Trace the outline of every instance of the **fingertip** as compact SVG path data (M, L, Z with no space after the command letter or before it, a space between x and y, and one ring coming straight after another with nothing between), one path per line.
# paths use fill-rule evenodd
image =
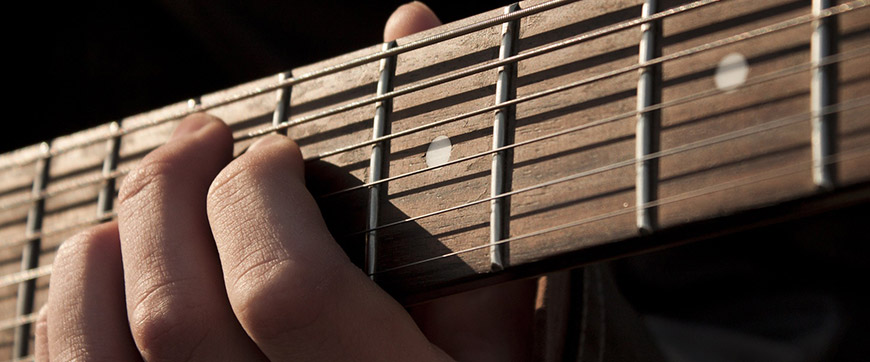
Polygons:
M400 6L390 16L386 24L384 32L384 41L387 42L441 25L441 22L436 15L428 6L421 2L414 1Z
M213 127L222 125L226 127L220 119L205 113L195 113L186 117L182 120L170 136L170 140L176 140L195 133L208 127Z
M275 134L270 134L262 137L250 145L245 153L249 157L266 157L273 159L282 160L288 164L294 175L298 176L299 179L304 181L304 163L300 149L297 143L291 138Z

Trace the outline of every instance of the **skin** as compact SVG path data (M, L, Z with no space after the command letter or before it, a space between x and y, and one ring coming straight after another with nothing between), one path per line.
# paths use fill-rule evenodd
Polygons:
M273 135L263 137L237 158L232 160L232 134L221 120L206 114L194 114L183 120L165 145L150 153L125 180L119 193L118 220L95 227L68 240L59 249L51 279L48 304L40 312L36 328L36 357L37 361L96 360L153 360L238 361L242 360L371 361L527 360L534 282L522 281L449 297L406 310L351 264L328 232L316 204L304 185L304 166L298 146L289 138ZM387 41L441 24L437 17L421 2L402 5L388 20L383 37Z

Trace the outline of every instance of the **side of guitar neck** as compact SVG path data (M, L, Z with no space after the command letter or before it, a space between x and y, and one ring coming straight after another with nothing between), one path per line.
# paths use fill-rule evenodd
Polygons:
M280 88L277 75L117 121L124 134L114 133L112 123L60 138L0 156L0 356L11 355L16 333L27 333L35 311L45 303L54 254L65 238L113 216L113 201L126 171L166 140L179 121L171 116L202 108L230 124L237 139L234 152L239 155L255 139L248 134L271 127L277 111L280 129L299 143L307 160L307 180L335 237L361 269L404 303L413 303L499 281L636 253L703 236L702 228L723 232L720 220L751 224L823 208L868 202L870 120L867 116L870 75L866 47L870 42L870 12L862 1L827 4L817 9L806 1L697 1L586 0L518 17L508 29L500 23L432 44ZM507 10L499 9L396 41L397 48L502 16ZM289 80L380 52L385 47L377 45L289 72ZM652 14L672 12L653 21L639 21L646 5ZM388 138L372 143L376 117ZM531 9L546 2L527 0L511 11ZM35 253L32 262L21 261L26 253ZM372 175L373 153L380 170ZM29 292L29 308L19 305ZM42 175L44 190L33 186ZM570 89L539 95L571 84ZM493 67L500 57L509 61ZM42 225L32 224L36 213Z

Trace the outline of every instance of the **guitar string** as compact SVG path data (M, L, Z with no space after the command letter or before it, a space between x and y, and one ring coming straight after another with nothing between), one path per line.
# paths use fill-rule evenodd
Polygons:
M659 110L727 92L717 89L711 89L703 92L699 92L689 96L657 104L638 111L632 111L598 120L559 131L543 136L505 146L503 149L509 149L552 138L622 119L627 119L635 116L639 113ZM103 218L94 218L46 232L30 235L20 239L0 243L0 249L21 245L36 239L62 233L71 229L98 223ZM765 83L787 76L796 74L811 67L812 63L804 63L755 77L738 87L743 88ZM859 57L870 51L870 46L868 46L822 58L818 65L822 66L841 62ZM106 176L100 175L82 183L44 194L43 197L55 196L60 193L100 182L129 173L129 169L116 171ZM420 219L485 201L490 199L482 199L467 205L460 205L449 209L418 216L393 223L402 223ZM492 153L501 151L501 148L450 161L448 164L466 161ZM12 205L20 206L34 200L23 200ZM427 170L422 168L421 172Z
M808 171L813 167L811 159L766 171L762 174L757 174L728 182L722 183L676 195L640 205L639 207L647 209L666 205L739 187L746 186L794 174ZM547 228L501 240L495 243L489 243L420 260L381 270L369 275L382 274L455 256L490 247L493 245L506 244L591 223L622 215L637 213L637 207L632 208L622 209ZM834 164L870 156L870 144L857 148L823 157L823 164Z
M530 186L458 205L424 214L392 222L375 227L351 233L344 236L353 236L367 233L371 231L393 227L409 222L461 209L489 201L543 188L633 165L637 163L661 158L672 155L690 151L743 137L749 136L802 122L811 118L812 112L802 112L746 128L678 146L665 150L648 154L639 158L632 158L610 164ZM841 103L840 108L825 110L818 115L828 115L859 107L870 105L870 95L860 98L854 99Z
M581 86L670 60L760 36L806 23L816 18L811 13L806 16L792 19L763 28L757 29L758 33L747 32L670 55L613 71L558 87L515 99L499 105L495 105L413 128L331 151L307 158L306 162L316 160L368 145L413 133L487 112ZM404 88L393 93L340 106L317 114L311 117L319 118L327 113L329 115L376 101L418 90L433 85L429 83L441 83L440 79L459 77L455 75L448 76ZM648 21L653 18L637 18L631 21L618 24L613 27L604 28L567 40L570 45L582 40L586 40L604 33L633 26ZM101 175L82 180L60 189L55 188L44 193L61 193L78 187L82 187L126 174L131 169L126 169L105 176ZM233 140L237 142L309 121L314 119L304 117L300 119L287 121L277 126L273 126L251 132ZM0 210L16 207L45 197L45 195L29 196L13 203L0 206ZM855 7L843 7L839 12L821 13L818 18L836 15L840 13L849 11L868 5L858 3ZM546 52L565 47L561 42L554 49L549 46L536 48L535 53L523 53L522 57L530 54L539 55ZM526 58L508 58L503 61L515 62ZM486 70L492 65L503 65L500 61L495 64L484 64ZM676 12L656 13L670 15ZM707 4L700 3L691 9ZM485 69L470 69L480 71ZM537 50L544 50L540 54ZM362 185L367 187L372 185Z
M342 63L324 68L266 86L259 87L227 97L209 104L201 104L194 108L181 111L146 122L138 126L126 128L122 127L105 135L98 136L63 148L50 149L47 155L41 155L23 160L15 161L5 165L0 165L0 171L13 167L20 167L34 162L41 158L56 156L78 148L84 147L168 122L182 118L193 113L204 111L227 105L276 90L353 68L391 56L397 55L445 41L493 26L539 13L577 1L578 0L555 0L536 5L507 14L502 14L486 20L441 33L389 49L380 51ZM629 27L657 20L661 18L716 3L723 0L700 0L691 3L682 5L661 13L667 15L659 15L628 21L622 24L638 23L624 26Z
M806 171L813 167L811 160L798 162L739 179L702 188L647 203L639 206L643 208L651 208L675 203L693 198L704 196L734 188L750 185ZM494 244L507 244L542 235L588 224L590 223L636 212L636 208L620 209L575 221L566 223L501 240ZM490 247L492 243L482 245L456 251L380 270L369 275L379 275L455 256ZM861 147L826 156L822 162L826 164L836 164L870 156L870 145L865 145ZM38 316L37 312L27 315L0 320L0 330L10 329L22 324L33 323ZM41 276L50 275L50 265L47 265L48 272Z
M806 121L812 116L812 112L802 112L753 126L686 144L662 151L646 155L642 158L625 160L590 170L580 172L555 180L545 182L522 189L515 190L492 198L504 197L519 193L537 189L607 171L666 156L680 153L746 136L756 135L760 133ZM40 270L32 269L4 275L0 279L0 287L10 285L50 274L51 270L50 265L46 265ZM825 115L838 113L870 105L870 95L859 98L856 98L823 108L818 115ZM88 223L97 223L108 218L114 219L117 215L116 211L98 218L90 219ZM443 212L450 211L470 205L466 204L440 210ZM30 238L46 237L48 233L43 233ZM62 232L53 230L52 235ZM473 203L483 202L488 200L478 200ZM62 231L72 231L72 227Z
M366 142L344 147L336 151L331 151L305 160L310 161L320 159L325 154L333 155L351 149L414 133L429 128L493 110L508 105L518 104L573 88L577 82L575 82L525 96L516 98L503 104L487 107L398 132ZM17 200L0 205L0 211L21 207L41 199L47 200L60 194L100 183L126 175L132 170L133 165L104 175L94 175L63 184L57 185L36 195L27 195ZM740 86L747 87L798 73L810 69L814 66L825 66L853 59L870 53L870 45L825 57L817 63L808 62L786 68L756 77ZM719 89L710 90L679 99L650 106L639 111L633 111L606 118L611 121L634 116L640 113L652 111L710 96L727 92ZM539 140L530 140L530 143L581 130L573 129L562 133L544 136ZM469 156L469 159L504 150L500 148L477 155ZM595 126L608 122L603 120L591 122ZM507 145L505 149L516 147L520 145ZM341 193L353 190L340 190ZM332 196L329 193L320 197ZM359 188L370 186L364 185Z

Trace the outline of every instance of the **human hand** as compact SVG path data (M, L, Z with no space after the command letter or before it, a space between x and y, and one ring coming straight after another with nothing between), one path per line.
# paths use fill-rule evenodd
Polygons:
M64 242L55 261L48 306L42 310L37 324L36 355L39 361L86 360L294 360L317 361L356 360L397 360L430 361L450 360L448 355L431 343L403 308L353 266L329 234L311 195L305 189L301 153L292 139L274 135L266 136L233 161L230 128L214 117L198 113L183 120L168 143L148 155L126 179L119 194L118 221L101 225ZM386 41L438 25L437 17L418 3L403 6L389 19L384 34Z

